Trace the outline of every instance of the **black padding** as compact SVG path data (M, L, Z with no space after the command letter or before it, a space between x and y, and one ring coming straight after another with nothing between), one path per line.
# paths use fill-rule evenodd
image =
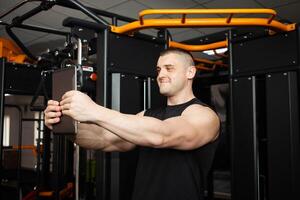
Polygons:
M69 17L63 20L63 26L69 27L73 27L76 26L85 28L90 29L97 31L98 31L109 28L107 27L109 26L105 26L105 25L92 22L76 18L70 17Z

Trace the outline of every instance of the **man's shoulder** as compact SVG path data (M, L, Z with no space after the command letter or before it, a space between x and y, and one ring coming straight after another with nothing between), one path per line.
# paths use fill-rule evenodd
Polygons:
M206 119L213 118L218 118L218 116L216 112L210 107L204 104L191 104L182 112L182 116L184 116L196 118L208 118Z
M206 111L210 110L208 111L213 111L213 109L206 105L198 104L192 104L188 106L187 106L183 112L183 113L188 112L194 112L192 111L197 112Z

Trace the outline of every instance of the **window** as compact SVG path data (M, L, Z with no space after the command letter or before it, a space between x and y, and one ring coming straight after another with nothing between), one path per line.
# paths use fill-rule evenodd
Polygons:
M3 131L3 146L8 146L10 145L10 141L9 143L10 139L10 116L8 115L4 115Z

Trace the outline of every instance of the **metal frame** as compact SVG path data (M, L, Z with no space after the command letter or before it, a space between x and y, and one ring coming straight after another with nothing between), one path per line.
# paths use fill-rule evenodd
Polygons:
M266 74L266 94L267 116L273 116L268 118L266 122L267 129L268 147L268 153L267 164L269 167L267 174L268 190L268 197L273 200L278 200L284 198L290 199L300 194L298 188L299 184L300 166L299 154L300 156L299 131L299 89L297 86L299 75L294 71L290 71L290 72ZM281 156L277 158L279 154Z
M249 77L235 78L230 81L232 100L233 109L231 123L233 123L232 128L232 161L233 159L232 168L232 175L233 179L232 184L232 199L241 199L258 200L259 191L258 182L259 171L258 170L258 156L257 135L256 112L255 96L256 92L255 77L251 76Z
M116 25L118 20L127 22L131 22L135 20L131 18L127 17L101 10L90 7L85 6L77 0L59 0L55 1L47 0L46 1L40 0L24 0L8 11L0 15L0 19L11 13L20 7L31 1L37 1L41 2L40 5L24 14L20 16L14 18L11 24L0 23L3 25L6 25L6 30L9 35L18 45L23 51L27 55L32 59L35 60L37 59L25 46L17 36L13 33L12 28L20 28L29 30L45 32L60 35L64 35L68 37L70 33L54 29L38 26L23 24L25 20L39 13L39 12L49 10L52 6L57 5L65 7L72 9L80 10L81 11L92 19L96 22L110 28L108 23L98 15L112 18L112 24Z
M285 198L292 198L300 194L295 188L299 183L300 174L299 167L300 160L299 143L299 76L299 27L297 30L287 33L283 33L270 37L251 39L240 39L244 36L237 34L233 29L229 33L230 84L231 90L231 123L230 123L232 138L231 137L232 147L232 200L245 199L266 199L275 200ZM254 55L250 52L256 53L257 55L255 64L248 61L247 55ZM279 45L280 49L275 48ZM271 57L266 55L274 55Z

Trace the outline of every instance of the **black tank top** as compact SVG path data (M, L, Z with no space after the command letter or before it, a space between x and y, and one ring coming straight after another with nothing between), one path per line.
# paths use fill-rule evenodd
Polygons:
M218 141L216 140L195 150L187 150L187 151L171 149L159 149L144 147L139 147L139 158L138 162L133 195L133 200L200 200L204 199L204 186L208 172L211 166ZM208 106L195 98L185 103L158 109L150 109L146 111L144 115L154 117L161 120L181 115L184 110L189 106L193 104L199 104L204 106Z

